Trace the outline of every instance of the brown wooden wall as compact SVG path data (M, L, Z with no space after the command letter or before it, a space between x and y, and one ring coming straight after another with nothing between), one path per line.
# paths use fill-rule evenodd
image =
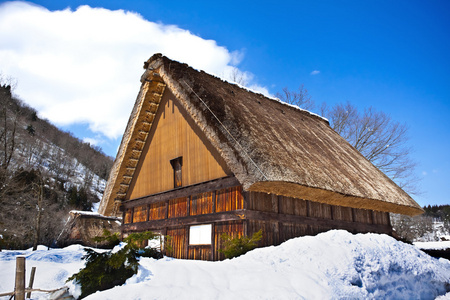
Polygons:
M242 195L242 185L237 187L232 187L224 189L217 191L216 201L215 208L215 212L231 211L235 210L242 209L244 205L244 199Z
M390 233L390 227L389 213L331 205L294 198L264 193L254 192L246 192L245 196L248 203L248 209L255 211L249 218L247 228L247 233L249 236L260 230L263 230L263 239L259 242L259 246L277 245L291 238L308 235L313 235L333 229L344 229L354 233L361 232L371 232Z
M185 197L181 198L180 198L169 200L168 205L168 218L184 217L188 215L187 206L187 202L189 198Z
M216 195L212 192L208 192L206 193L197 194L192 196L191 196L189 208L189 214L192 215L197 215L213 213L213 206L215 199L214 201L212 197Z
M166 248L166 254L171 257L182 259L213 260L222 260L225 258L222 253L219 252L222 246L222 240L221 238L222 234L227 234L234 238L243 236L243 221L231 221L227 222L220 222L214 224L212 245L188 245L189 241L189 226L181 228L167 229L167 243L169 247ZM214 257L211 256L214 251Z
M247 192L246 197L248 200L248 208L252 210L299 216L349 222L354 222L366 224L389 225L389 213L362 209L338 206L315 202L294 198L258 192Z
M215 189L211 187L221 187L226 182L231 183L230 179L222 179L211 186L209 191L181 197L179 191L167 192L164 200L158 200L161 196L157 195L152 198L146 198L130 201L128 205L136 203L134 207L124 209L125 228L127 232L134 231L151 230L164 233L169 237L167 255L185 259L220 260L225 258L219 251L222 247L221 235L225 233L233 238L245 235L250 236L260 230L264 231L259 246L277 245L291 238L308 235L313 235L333 229L343 229L353 232L371 232L390 233L389 213L330 205L293 198L264 193L252 192L243 192L241 185ZM207 245L189 245L189 235L190 225L210 224L212 229L211 238L212 243ZM201 188L186 187L187 192L201 190Z
M142 205L138 205L134 207L125 209L124 214L124 224L135 226L136 230L131 231L150 230L163 233L168 237L166 254L175 258L188 259L215 260L225 258L218 250L222 248L221 235L225 233L233 237L240 237L244 234L243 227L243 221L225 221L215 220L213 213L223 213L242 209L244 205L244 199L241 186L234 186L201 193L197 193L187 197L180 197L163 201ZM181 222L175 222L173 226L168 228L160 227L152 227L152 221L157 221L174 219L175 221L180 218L184 220L190 217L201 216L203 215L209 215L208 220L205 224L212 224L212 228L211 245L189 245L189 225L181 226ZM235 216L232 218L239 218ZM189 221L182 221L185 223Z
M223 245L221 237L223 234L227 234L229 236L233 238L238 238L244 236L244 221L232 221L220 223L215 225L214 242L215 247L216 251L214 260L221 260L225 259L225 256L219 252L219 249L222 249Z
M178 258L186 258L186 241L187 229L183 227L184 228L175 228L167 229L166 234L168 238L167 239L167 243L169 247L166 247L166 254L171 257Z
M161 202L157 203L153 203L149 205L149 213L148 220L157 220L164 219L166 216L165 211L166 213L166 203L164 202Z
M197 127L180 106L172 93L167 88L162 99L154 122L132 181L129 188L126 199L133 199L173 189L174 185L173 170L170 160L182 157L182 187L226 176L231 174L224 162L206 139L204 135Z

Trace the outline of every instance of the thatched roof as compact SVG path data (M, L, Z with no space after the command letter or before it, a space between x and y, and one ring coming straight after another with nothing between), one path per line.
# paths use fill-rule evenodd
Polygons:
M100 212L110 214L113 209L114 200L118 203L122 200L133 175L132 166L137 164L140 153L139 139L133 137L150 130L151 122L141 122L149 119L148 110L142 107L151 103L155 112L165 88L169 88L223 158L229 168L246 190L271 193L337 205L414 215L422 213L421 207L406 193L391 180L374 166L331 128L326 120L311 113L221 80L204 72L195 70L186 65L169 59L157 53L145 63L145 71L141 79L142 87L131 116L100 207Z

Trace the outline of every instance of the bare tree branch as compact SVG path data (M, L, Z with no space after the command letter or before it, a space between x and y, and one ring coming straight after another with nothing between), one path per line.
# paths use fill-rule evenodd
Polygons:
M406 125L392 120L391 117L383 112L377 111L371 107L366 109L361 114L354 105L347 103L345 104L338 104L325 111L331 127L342 136L364 156L383 172L409 193L418 193L417 184L417 179L414 175L414 171L416 164L412 160L410 156L411 149L408 145L408 129Z
M287 87L283 88L282 93L276 93L275 96L284 102L295 105L306 110L313 110L315 106L315 104L308 92L308 90L304 87L303 83L298 89L298 91L290 91Z

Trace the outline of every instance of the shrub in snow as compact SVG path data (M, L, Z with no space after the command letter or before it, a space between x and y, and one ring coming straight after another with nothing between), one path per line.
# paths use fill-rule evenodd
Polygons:
M145 240L151 240L157 237L154 233L148 231L143 233L133 233L124 239L125 245L121 249L116 252L114 250L100 253L88 248L83 249L87 254L82 258L86 259L86 263L85 267L75 274L70 277L67 281L73 280L81 286L81 293L80 298L83 298L97 291L102 291L113 287L117 285L122 285L129 278L137 273L139 265L139 257L151 257L157 259L162 258L162 254L158 250L151 248L141 248Z
M225 233L220 236L223 242L223 247L218 251L224 254L226 258L232 258L237 257L248 252L248 251L252 250L256 248L257 244L262 238L262 229L255 233L250 237L245 236L245 237L232 238L232 237Z
M98 243L101 244L105 242L105 248L112 248L117 245L120 244L119 234L118 232L112 233L108 230L106 229L103 230L103 234L104 235L93 238L93 241Z

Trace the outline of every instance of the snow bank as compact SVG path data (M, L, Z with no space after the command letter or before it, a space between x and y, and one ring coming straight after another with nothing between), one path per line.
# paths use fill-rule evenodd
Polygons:
M128 280L125 285L91 295L85 299L139 299L148 297L155 299L313 299L432 299L447 292L450 288L450 262L444 259L438 260L427 255L413 246L399 242L385 235L369 234L353 235L345 231L331 231L314 237L303 237L290 240L277 247L269 247L255 250L238 258L221 262L210 262L179 260L167 258L162 260L142 259L138 274Z
M220 262L191 261L168 258L157 260L146 258L141 259L138 273L127 281L125 285L91 295L87 299L239 299L433 299L450 291L450 261L443 259L438 260L427 255L414 246L399 242L385 235L371 234L363 234L353 235L345 231L334 230L312 237L303 237L290 240L279 246L257 249L237 258ZM34 253L28 250L0 252L0 293L13 291L15 259L17 255L27 255L27 280L32 266L38 266L35 287L50 289L63 286L67 278L83 266L81 258L84 253L79 245L61 249L39 250ZM33 293L33 299L45 299L45 294ZM71 291L79 294L79 289L70 283ZM450 298L450 293L440 299Z
M64 286L65 282L72 274L77 272L85 265L81 258L84 254L83 247L79 245L74 245L61 249L49 249L41 245L37 251L31 251L31 249L18 251L9 251L5 250L0 253L0 294L14 291L15 262L16 256L26 256L26 286L28 286L31 271L32 267L36 267L36 273L33 287L47 290L56 289ZM47 299L47 294L43 293L32 293L32 299ZM9 297L0 297L0 299L9 299Z
M450 241L442 241L438 242L414 242L413 244L420 249L429 250L443 250L450 249Z

